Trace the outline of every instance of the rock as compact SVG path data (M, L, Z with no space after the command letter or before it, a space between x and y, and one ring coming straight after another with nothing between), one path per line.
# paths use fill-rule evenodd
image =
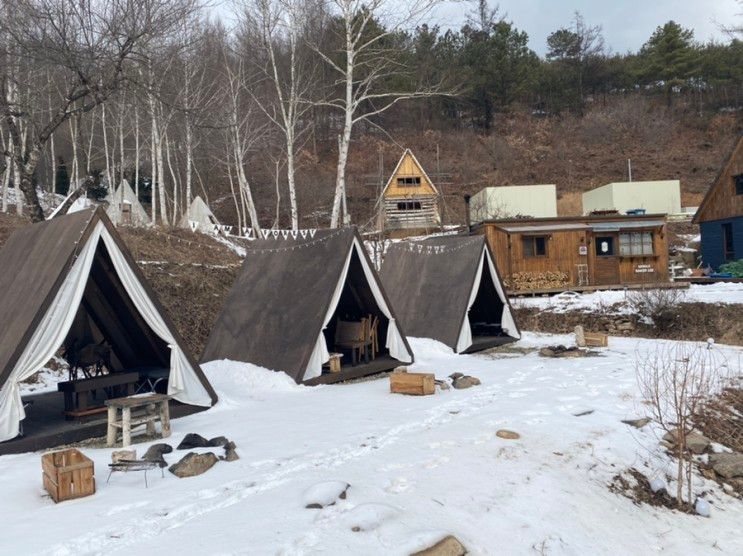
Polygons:
M697 498L695 505L695 510L697 514L703 517L710 517L711 512L710 509L710 504L705 500L701 498Z
M710 444L710 440L700 433L692 431L686 435L686 448L695 454L703 454ZM675 446L677 441L678 430L675 430L671 433L666 433L663 437L664 441Z
M218 437L213 438L208 441L208 446L211 447L223 447L227 445L229 441L226 437L222 436L218 436Z
M340 481L325 481L316 484L307 489L303 495L303 502L306 509L321 509L325 507L335 505L338 500L345 500L347 496L347 492L350 484Z
M113 451L111 455L111 459L112 463L117 463L123 460L136 460L136 450L116 450L118 451Z
M169 471L180 478L191 477L201 475L210 469L219 461L215 453L209 452L202 454L198 454L194 452L189 452L178 462L170 466Z
M449 383L445 381L437 381L436 384L437 385L439 386L441 390L448 390L451 388Z
M496 432L496 436L503 439L515 440L520 438L520 434L514 431L504 429L500 429Z
M650 418L637 418L639 419L622 420L621 422L627 425L634 427L638 429L642 428L652 421Z
M478 378L470 376L462 376L457 378L453 380L452 386L456 389L464 389L481 384L481 382Z
M416 552L410 556L465 556L467 552L466 548L453 536L449 535L444 538L432 546L421 551Z
M236 452L236 447L235 442L231 441L224 446L225 453L224 460L230 462L235 461L239 459L239 457Z
M179 450L208 447L210 446L209 441L201 435L194 433L188 433L177 447L178 451Z
M455 372L448 377L452 379L453 380L455 380L464 376L464 374L459 372Z
M718 454L711 454L709 457L710 464L716 473L724 478L729 479L739 477L743 477L743 454L737 453L720 453Z
M650 481L650 488L653 493L663 493L667 492L667 486L664 480L660 478L655 478Z
M165 443L158 443L151 446L145 453L142 459L147 461L158 462L162 468L168 465L164 458L163 454L172 452L173 448L169 445Z

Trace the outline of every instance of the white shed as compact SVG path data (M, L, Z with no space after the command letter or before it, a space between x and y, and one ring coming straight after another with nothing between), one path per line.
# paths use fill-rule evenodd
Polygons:
M557 217L557 209L556 188L555 184L544 184L542 185L527 185L488 187L483 189L472 197L470 203L471 219L473 223L491 220L524 216L536 218Z
M641 209L650 214L681 214L680 180L665 180L661 181L647 181L617 182L608 184L583 193L582 198L584 216L596 211L616 210L620 213L625 214L629 211Z

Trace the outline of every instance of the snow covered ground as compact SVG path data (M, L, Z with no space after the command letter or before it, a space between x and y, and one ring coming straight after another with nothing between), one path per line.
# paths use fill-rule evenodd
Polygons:
M536 307L554 312L564 312L572 310L590 311L624 302L628 293L631 295L632 290L611 290L582 294L571 292L567 292L548 297L525 297L512 299L512 303L517 306L528 307ZM721 282L707 285L691 284L688 290L679 290L680 302L689 302L743 304L743 283L730 283Z
M716 483L696 477L695 492L708 491L710 519L637 504L607 490L613 476L632 465L653 478L666 474L670 462L656 451L658 438L651 425L637 431L619 421L645 415L635 382L633 360L639 354L656 348L657 341L613 338L601 357L559 360L539 357L531 348L572 341L566 336L526 334L513 353L458 356L432 340L411 340L418 359L412 370L435 372L440 379L458 370L479 377L483 385L464 390L448 390L423 398L389 394L388 379L311 388L297 386L284 375L222 362L210 364L207 372L221 398L217 407L173 422L173 446L189 431L209 437L224 435L238 443L239 462L220 462L203 476L185 479L151 472L148 490L140 473L116 474L105 484L111 449L82 448L96 463L98 491L95 496L55 505L42 491L39 453L0 457L0 524L0 554L354 554L408 554L451 532L474 554L743 554L743 503L724 494ZM350 483L346 499L324 509L306 509L307 497L325 495L340 483ZM715 346L732 364L740 365L743 349ZM519 440L503 440L494 434L503 427L520 433ZM165 455L171 464L184 452ZM137 444L140 455L149 444Z

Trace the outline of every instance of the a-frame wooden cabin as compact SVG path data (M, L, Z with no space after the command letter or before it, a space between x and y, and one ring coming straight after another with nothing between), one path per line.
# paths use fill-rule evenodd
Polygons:
M693 220L700 226L702 259L703 265L716 269L721 265L727 262L743 259L743 136L741 136L732 152L722 167L720 172L708 191Z
M395 237L401 237L429 232L441 225L441 221L439 205L439 191L410 149L406 149L397 164L382 192L382 198L383 206L381 228Z

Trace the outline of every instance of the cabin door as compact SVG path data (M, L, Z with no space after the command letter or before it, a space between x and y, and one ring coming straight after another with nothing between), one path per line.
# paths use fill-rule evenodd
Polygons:
M595 285L612 285L620 283L620 279L618 249L618 234L605 234L594 236L594 271L593 273Z
M120 205L121 219L121 223L125 225L131 225L132 219L131 204L125 202Z

